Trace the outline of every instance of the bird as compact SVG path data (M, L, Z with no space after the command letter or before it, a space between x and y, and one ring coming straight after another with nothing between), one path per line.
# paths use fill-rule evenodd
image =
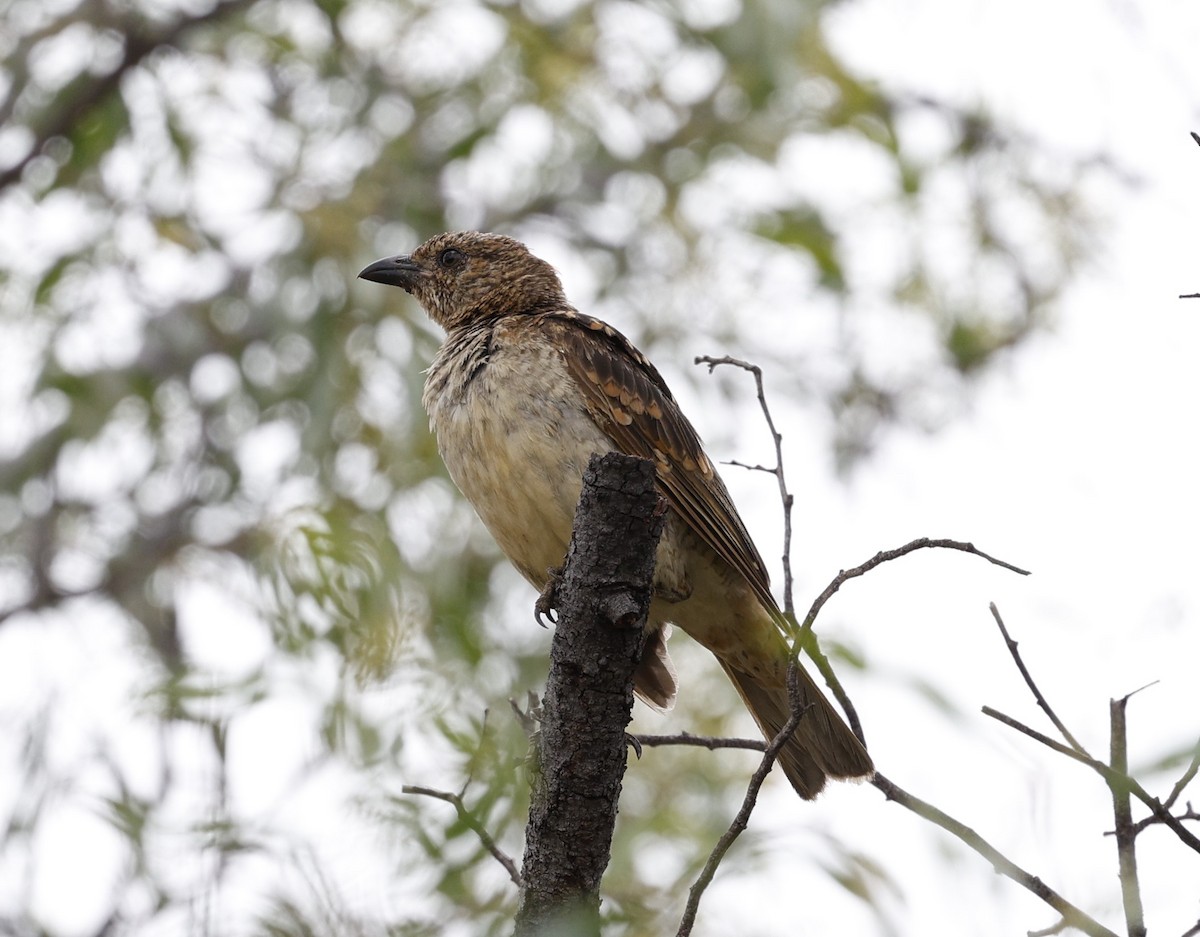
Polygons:
M666 711L675 703L678 679L666 645L673 624L714 654L768 741L775 737L793 712L787 685L790 657L765 565L699 437L655 366L618 329L571 306L555 269L511 236L470 231L437 234L408 254L380 259L360 271L359 278L407 290L446 335L426 374L422 400L447 471L514 567L543 594L566 554L585 467L592 455L616 451L653 461L659 493L668 505L664 531L658 546L645 649L635 674L635 693L653 708ZM831 779L867 779L875 772L868 752L803 667L797 664L799 700L806 710L777 760L799 796L813 800Z

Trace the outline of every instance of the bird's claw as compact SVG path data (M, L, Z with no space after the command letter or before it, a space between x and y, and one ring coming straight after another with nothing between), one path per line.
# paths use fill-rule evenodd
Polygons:
M534 609L536 622L544 628L549 627L547 620L551 624L558 624L558 615L555 609L557 600L557 593L564 567L552 567L547 570L547 582L535 603Z

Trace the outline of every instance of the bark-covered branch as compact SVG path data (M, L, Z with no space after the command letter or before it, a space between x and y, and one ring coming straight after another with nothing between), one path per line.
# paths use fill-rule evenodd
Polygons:
M523 884L515 931L517 937L554 934L599 935L599 883L609 857L626 756L626 732L633 701L633 674L642 649L645 619L649 608L655 551L664 521L651 462L613 453L591 459L586 473L565 568L553 586L551 604L559 612L537 744L537 765L521 876Z

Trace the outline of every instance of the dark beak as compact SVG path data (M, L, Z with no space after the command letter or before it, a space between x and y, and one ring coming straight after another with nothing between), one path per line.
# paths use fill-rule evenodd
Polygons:
M358 273L359 278L387 285L397 286L410 292L422 275L422 268L408 254L375 261Z

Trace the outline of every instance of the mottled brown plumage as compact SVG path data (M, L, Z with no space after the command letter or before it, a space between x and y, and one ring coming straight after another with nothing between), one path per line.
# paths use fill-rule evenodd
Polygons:
M677 686L665 643L672 622L715 653L765 734L771 738L787 720L787 647L776 625L782 618L770 590L766 568L696 433L654 366L616 329L571 307L554 270L512 238L471 232L435 236L409 255L378 261L360 273L364 278L401 287L412 293L448 335L429 371L423 400L449 472L518 570L539 590L565 555L584 468L591 454L615 449L655 461L660 489L671 510L656 558L655 593L650 614L651 637L637 677L638 694L660 710L672 706ZM800 796L814 798L828 778L859 778L873 772L870 758L808 675L801 672L801 696L810 707L779 761Z

